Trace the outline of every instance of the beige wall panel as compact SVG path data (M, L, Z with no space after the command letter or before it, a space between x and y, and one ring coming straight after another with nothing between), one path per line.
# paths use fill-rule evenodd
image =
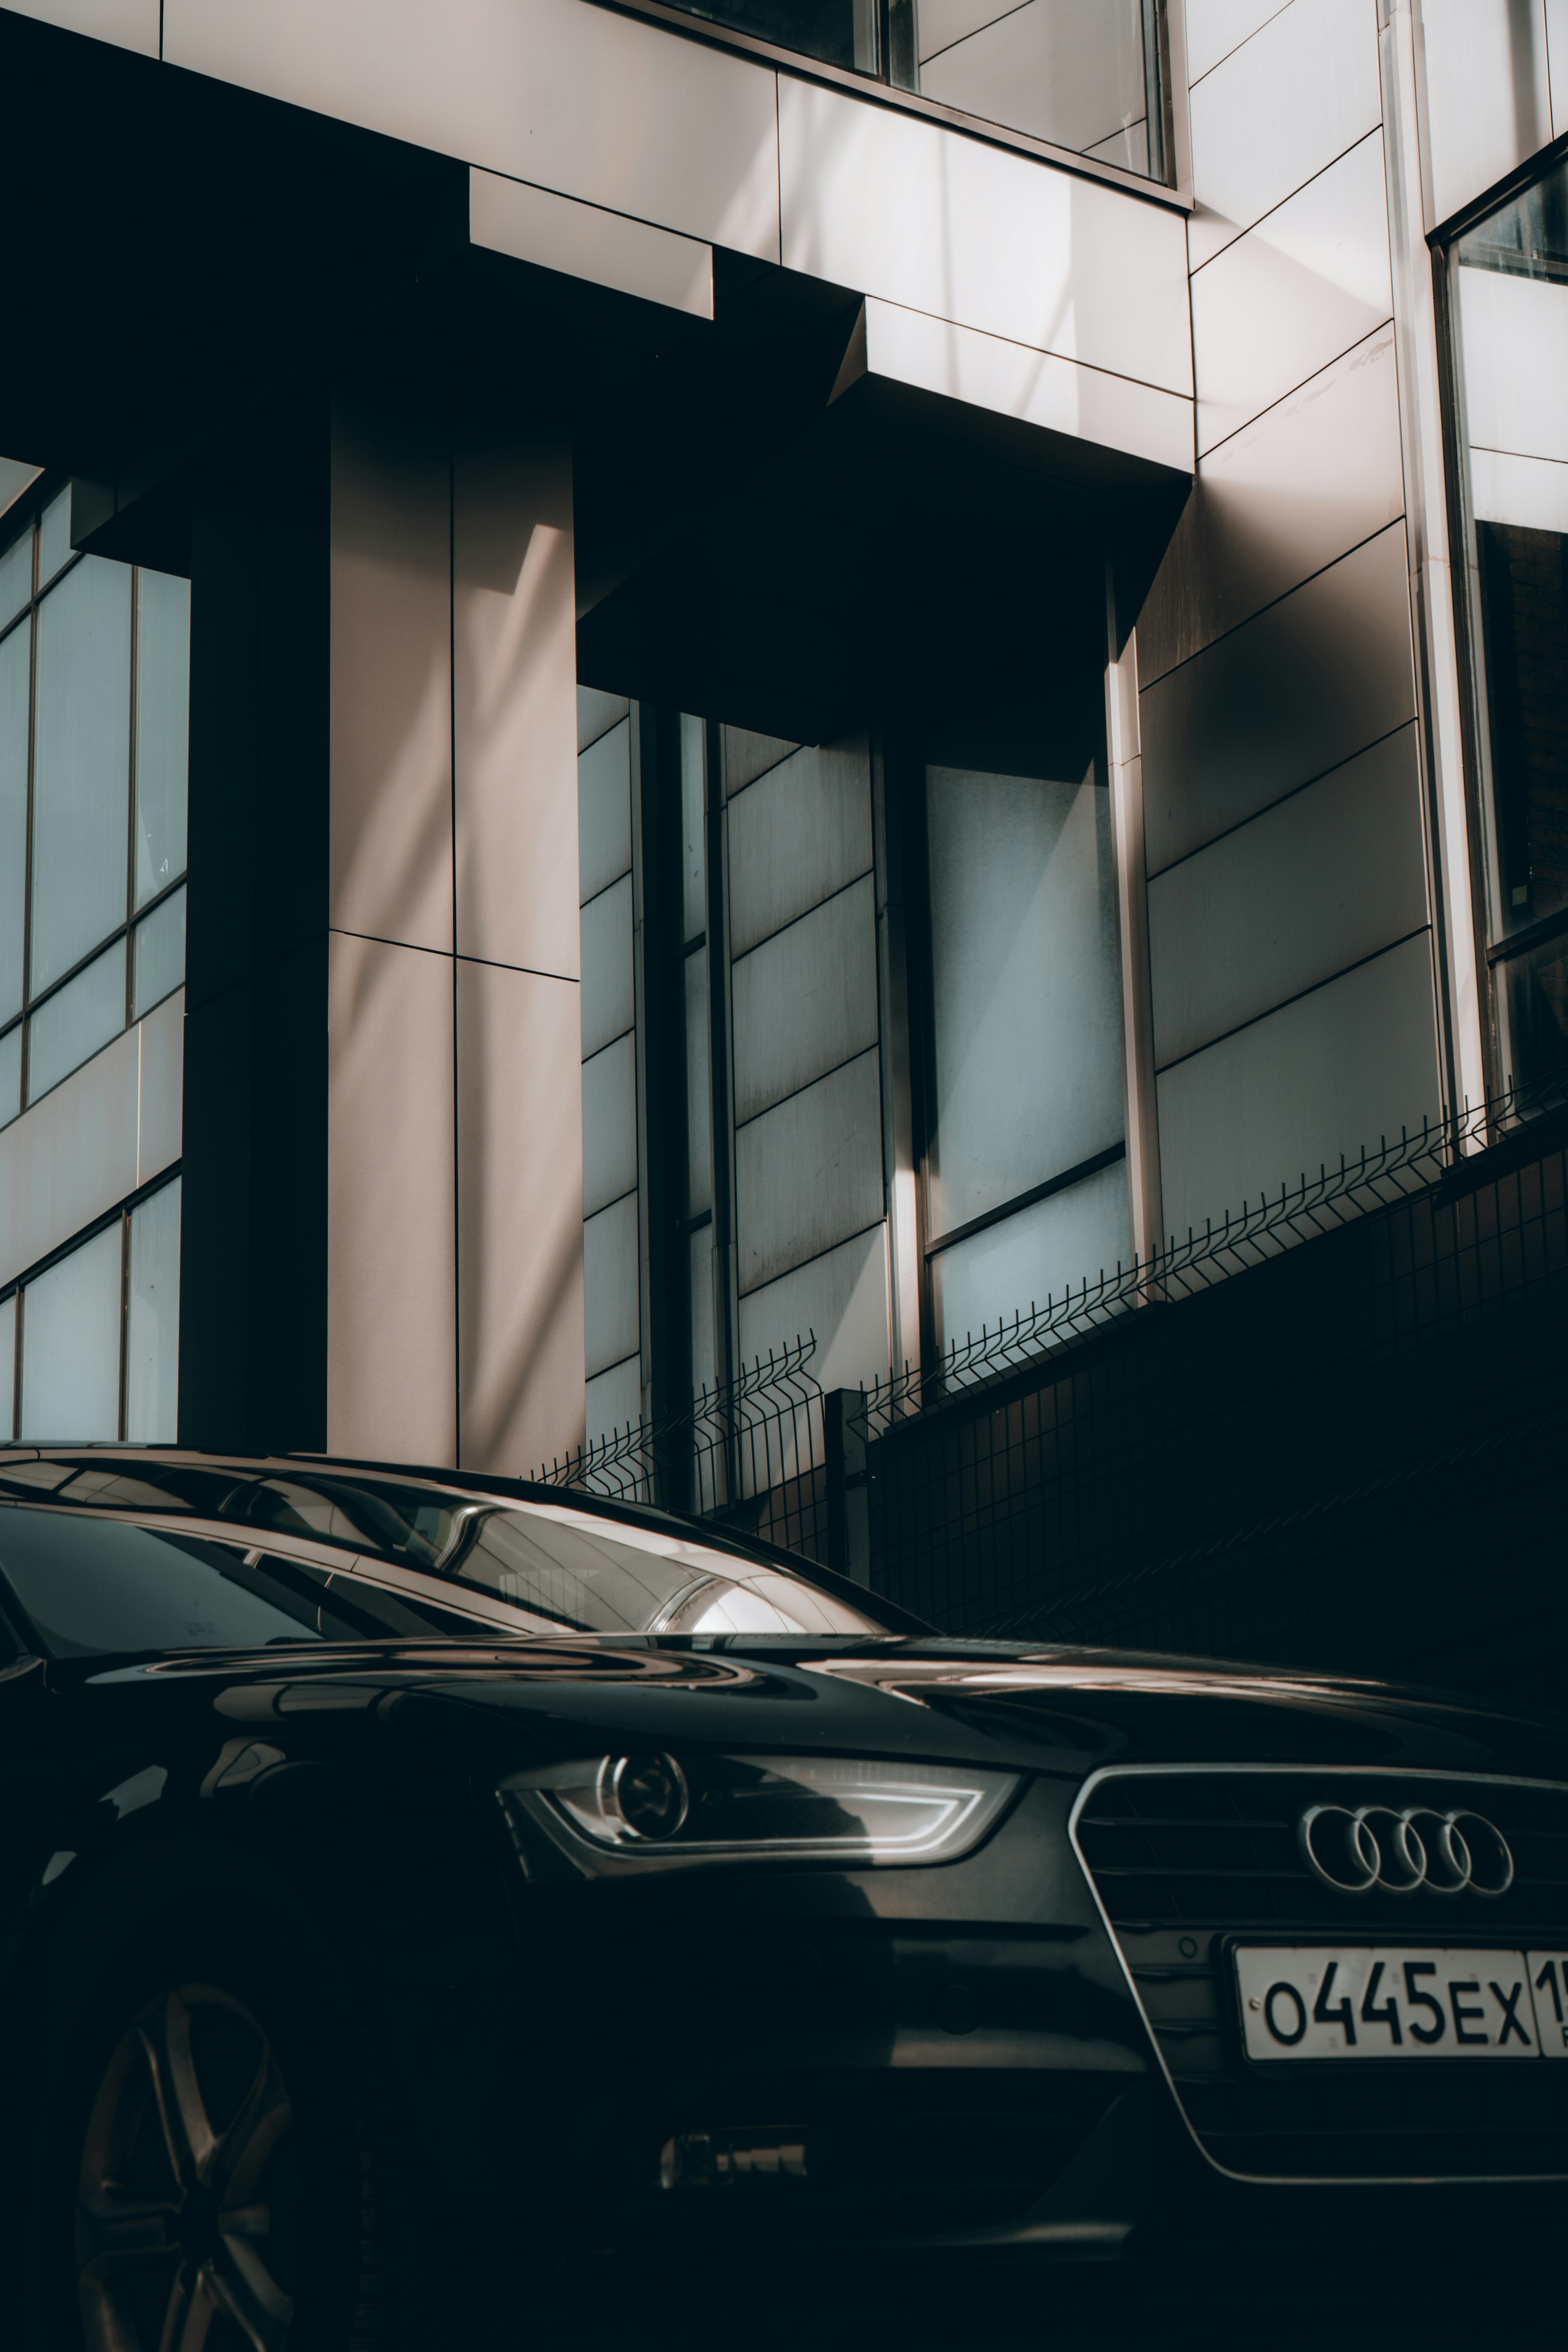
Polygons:
M629 741L630 719L622 719L578 756L579 885L582 899L587 901L632 867Z
M7 0L15 13L154 58L159 55L160 0Z
M1552 71L1552 135L1560 138L1568 128L1568 0L1544 0L1544 16L1547 34L1549 68Z
M1180 1237L1269 1194L1337 1163L1342 1152L1352 1159L1440 1111L1429 936L1425 932L1177 1065L1157 1081L1166 1227Z
M635 982L632 883L628 874L581 909L582 975L580 1015L583 1056L593 1055L612 1040L632 1028L635 1019Z
M1405 508L1394 331L1384 328L1227 440L1202 463L1194 490L1137 624L1140 674L1145 686L1400 517Z
M1420 16L1425 57L1425 129L1431 210L1429 230L1468 204L1552 138L1552 95L1549 87L1546 17L1540 0L1421 0ZM1568 76L1568 62L1552 43L1558 72Z
M584 1145L583 1213L587 1217L636 1187L637 1177L636 1035L626 1034L584 1063L582 1071Z
M630 705L627 698L579 685L577 688L578 749L583 751L629 713Z
M1181 215L1131 194L841 93L779 76L783 256L784 265L881 299L1183 394L1192 392L1184 226Z
M1289 0L1185 0L1185 40L1189 82L1194 84L1274 16L1278 16Z
M728 811L731 951L739 956L872 867L872 830L868 747L862 736L837 745L805 747L730 800Z
M185 992L182 987L147 1015L133 1033L140 1041L139 1124L137 1152L137 1183L145 1184L181 1156L183 1146L183 1060Z
M454 696L457 948L459 954L571 979L579 974L575 629L570 450L561 444L523 443L499 449L458 451L454 468Z
M136 1188L140 1040L135 1030L123 1034L0 1133L0 1283L32 1265Z
M733 1045L735 1118L742 1123L878 1042L878 1010L874 877L868 876L796 921L735 962L732 971Z
M619 1201L585 1221L583 1231L585 1359L589 1380L596 1379L605 1368L622 1363L639 1346L638 1232L637 1202L632 1196Z
M884 1213L879 1058L873 1050L739 1129L735 1149L740 1291L748 1293L876 1223Z
M379 428L339 403L332 428L331 603L331 925L335 929L450 953L452 948L451 642L449 459L446 445Z
M889 1368L887 1229L879 1224L744 1298L740 1305L740 1351L743 1363L776 1351L810 1332L816 1341L807 1370L824 1389L864 1386L885 1375Z
M1428 919L1417 752L1413 724L1162 874L1149 887L1149 938L1156 1061L1167 1065L1421 928Z
M475 168L470 171L469 237L473 245L707 319L713 315L712 247L590 205Z
M569 195L771 260L778 259L777 143L772 68L576 0L163 0L163 54L171 62Z
M1152 875L1400 727L1415 715L1404 525L1395 525L1160 680L1140 697L1148 867Z
M1184 471L1193 468L1193 404L1184 397L872 298L865 306L866 374L984 409L1021 423L1090 442Z
M560 980L464 962L457 967L458 1045L460 1459L463 1466L518 1471L582 1442L584 1408L583 1144L578 990Z
M344 1454L456 1465L457 1394L452 961L418 950L334 933L329 950L328 1292L328 1451Z
M1367 336L1391 316L1392 301L1382 138L1380 132L1358 146L1196 274L1192 282L1193 334L1197 385L1197 442L1200 457Z
M1191 89L1190 110L1195 210L1190 231L1191 264L1196 269L1380 124L1381 104L1375 0L1293 0Z

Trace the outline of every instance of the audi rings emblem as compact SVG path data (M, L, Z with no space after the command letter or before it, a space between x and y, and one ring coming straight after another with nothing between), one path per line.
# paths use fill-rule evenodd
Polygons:
M1340 1894L1363 1896L1377 1889L1389 1895L1413 1895L1422 1888L1445 1897L1467 1892L1487 1899L1502 1895L1513 1883L1513 1855L1500 1832L1484 1817L1463 1809L1442 1812L1420 1806L1398 1810L1373 1803L1351 1810L1340 1805L1318 1804L1304 1810L1297 1824L1298 1843L1306 1864L1321 1883Z

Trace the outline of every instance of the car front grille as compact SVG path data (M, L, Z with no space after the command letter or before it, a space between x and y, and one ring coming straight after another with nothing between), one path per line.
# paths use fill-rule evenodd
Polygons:
M1234 1940L1568 1949L1568 1790L1470 1776L1446 1778L1386 1770L1112 1768L1088 1782L1075 1820L1075 1838L1187 2121L1208 2156L1227 2171L1255 2179L1384 2179L1568 2178L1568 2058L1527 2063L1351 2061L1259 2068L1246 2062L1229 1952ZM1296 1823L1312 1804L1473 1810L1501 1831L1514 1857L1514 1884L1503 1895L1339 1894L1315 1878L1300 1852Z

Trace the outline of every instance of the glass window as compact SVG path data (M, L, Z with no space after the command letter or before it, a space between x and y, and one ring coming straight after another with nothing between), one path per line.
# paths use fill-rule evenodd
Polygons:
M136 798L135 903L139 908L184 871L186 858L190 583L172 576L142 570L138 575L138 678L136 730Z
M127 1371L126 1436L130 1443L173 1443L177 1435L181 1202L181 1181L177 1179L140 1203L131 1214L126 1345Z
M39 604L35 767L31 987L35 994L58 978L125 919L130 771L131 572L124 566L88 556Z
M1560 166L1458 240L1451 257L1453 309L1458 341L1474 661L1496 1024L1504 1076L1526 1085L1568 1060L1568 166Z
M185 949L185 890L177 889L135 928L133 948L133 1019L138 1019L184 982Z
M19 1114L21 1108L22 1026L18 1024L0 1038L0 1127L6 1125Z
M122 1243L120 1220L27 1285L24 1295L21 1434L25 1440L113 1442L119 1435L120 1374Z
M15 1430L15 1372L16 1311L16 1297L14 1292L10 1297L0 1303L0 1440L9 1440Z
M320 1641L321 1580L277 1573L273 1562L247 1569L242 1549L190 1535L0 1503L0 1576L51 1655L66 1657L216 1646L254 1648L282 1643Z
M34 533L30 520L26 528L0 554L0 625L6 624L26 604L32 593Z
M49 583L68 561L72 552L69 535L70 513L70 492L68 485L44 509L39 521L38 581L40 591Z
M31 630L25 622L0 644L0 1022L11 1018L23 1005L26 849L28 741Z
M37 1100L122 1031L125 1025L125 949L121 940L42 1003L31 1017L27 1087L29 1103Z

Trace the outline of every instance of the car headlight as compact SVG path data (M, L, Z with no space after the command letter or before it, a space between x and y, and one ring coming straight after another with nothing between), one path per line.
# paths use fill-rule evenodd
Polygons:
M824 1861L856 1867L946 1862L972 1850L994 1825L1018 1785L1016 1776L963 1767L819 1758L699 1755L631 1750L513 1774L497 1791L516 1828L528 1819L595 1874L716 1862Z

